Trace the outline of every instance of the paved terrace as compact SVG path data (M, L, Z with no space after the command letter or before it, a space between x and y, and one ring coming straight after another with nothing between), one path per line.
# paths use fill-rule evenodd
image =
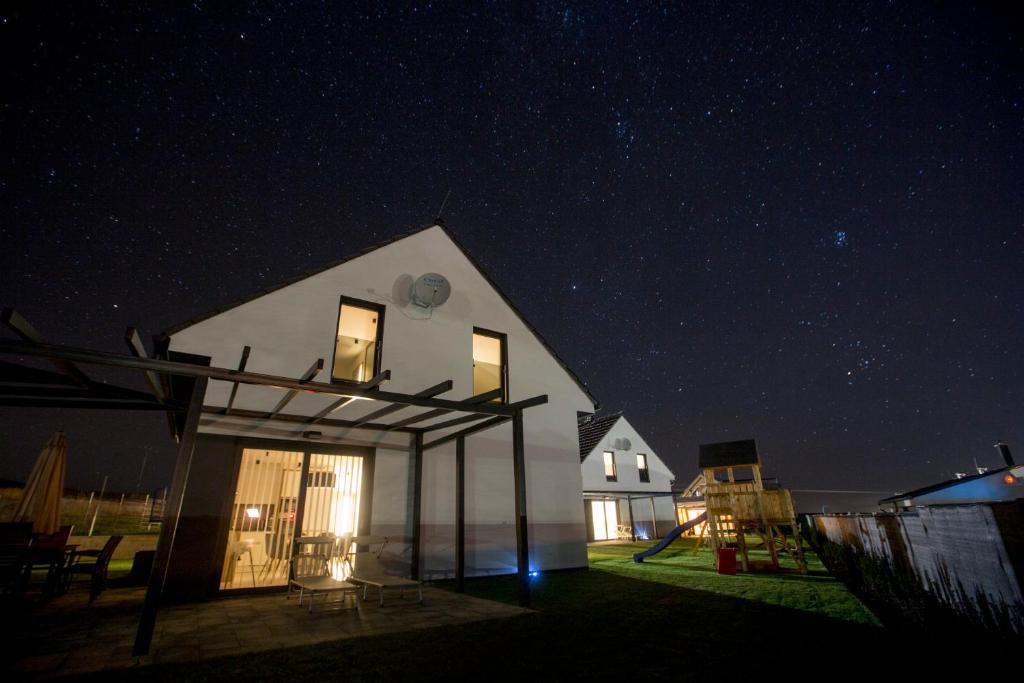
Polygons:
M528 611L522 608L463 595L427 586L423 589L424 601L421 606L412 595L388 594L384 608L379 608L373 591L366 602L360 601L360 611L351 608L351 598L328 597L329 602L318 602L313 614L298 605L295 593L290 600L281 594L219 598L208 602L164 608L159 613L150 656L135 659L130 655L145 589L107 589L91 607L87 603L87 590L75 590L45 605L33 605L24 617L24 625L5 639L13 649L4 658L18 677L48 678L93 671L134 667L163 662L196 661L216 657L307 645L327 641L382 634L512 616ZM15 616L5 616L8 625L15 623Z

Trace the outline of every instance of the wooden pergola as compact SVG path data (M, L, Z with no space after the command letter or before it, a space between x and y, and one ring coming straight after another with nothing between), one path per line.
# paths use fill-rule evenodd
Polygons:
M526 409L547 403L546 394L509 404L493 403L502 394L500 389L457 401L439 397L454 386L450 379L411 395L383 390L382 385L392 378L387 370L365 382L335 381L328 383L315 381L325 362L318 358L301 377L295 378L246 371L250 347L244 347L237 369L210 366L211 358L169 351L167 338L157 339L155 356L148 355L135 328L129 327L124 336L130 355L51 344L13 309L4 308L0 321L21 339L0 339L0 354L41 359L53 365L56 372L0 360L0 406L166 411L178 446L173 477L133 651L135 656L147 655L174 546L179 517L185 495L200 419L204 413L295 425L297 438L309 437L315 426L348 428L409 435L414 467L412 565L412 578L419 578L422 543L420 520L424 452L454 441L456 450L456 590L463 591L465 573L465 438L471 435L511 421L513 430L512 449L514 480L519 602L528 607L530 600L523 415ZM143 372L149 391L140 391L93 380L79 368L79 363ZM270 412L245 410L233 407L239 384L281 389L282 397ZM286 413L287 404L301 391L338 397L314 416ZM203 405L210 381L229 382L233 387L225 407ZM376 401L381 407L360 417L347 419L336 415L357 399ZM413 409L426 409L413 414L395 415ZM428 419L449 418L423 425Z

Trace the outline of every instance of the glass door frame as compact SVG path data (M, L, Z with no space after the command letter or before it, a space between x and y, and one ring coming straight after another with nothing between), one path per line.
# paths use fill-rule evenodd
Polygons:
M243 454L246 449L260 449L301 453L303 457L296 507L292 545L296 536L301 534L311 458L311 454L363 457L362 470L362 479L360 483L359 535L369 535L372 521L372 506L375 463L375 449L370 447L318 442L234 437L235 449L230 484L225 490L217 548L217 575L219 576L229 540L234 500L240 477ZM222 589L217 583L216 594L237 595L248 593L278 592L286 589L288 585Z

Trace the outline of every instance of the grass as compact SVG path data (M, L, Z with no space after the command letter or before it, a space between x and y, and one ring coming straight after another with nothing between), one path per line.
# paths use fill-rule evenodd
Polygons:
M152 681L211 681L287 679L406 680L495 680L548 681L589 679L641 681L668 680L752 680L814 674L823 679L844 679L861 670L876 679L888 660L908 661L907 656L919 654L914 668L927 667L944 645L905 633L892 633L877 624L871 614L812 558L809 575L759 573L724 577L714 573L709 553L694 555L690 544L682 540L640 566L631 562L631 554L645 544L604 545L591 547L591 569L545 573L532 581L533 613L506 619L349 640L206 661L200 664L171 664L94 676L97 680L115 678ZM503 601L515 601L516 578L508 576L467 580L468 594ZM441 588L454 589L452 582L437 582ZM942 662L946 674L953 664Z
M696 554L693 549L696 539L683 537L657 555L640 564L632 562L632 555L649 547L650 543L605 544L591 546L589 554L591 568L637 579L808 611L835 618L869 624L878 623L870 611L837 580L829 575L824 566L812 552L805 552L809 571L805 576L794 573L739 573L734 576L717 575L710 552L705 549ZM750 551L751 560L768 560L768 552L756 548ZM783 568L795 571L795 564L783 558Z

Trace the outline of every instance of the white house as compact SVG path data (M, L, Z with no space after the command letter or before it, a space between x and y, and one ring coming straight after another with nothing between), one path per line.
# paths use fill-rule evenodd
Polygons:
M578 430L588 541L620 538L649 539L660 537L676 526L676 517L672 494L674 475L635 429L621 413L580 416Z
M464 563L466 576L517 571L517 523L512 450L514 426L508 422L423 451L436 440L477 424L489 415L445 416L442 411L320 393L282 392L279 388L212 380L206 392L170 572L171 593L187 599L217 592L285 585L288 559L303 537L355 533L388 536L387 559L396 569L425 579L454 575L459 494L456 473L458 442L464 443ZM165 357L207 356L215 367L243 366L247 372L364 385L391 373L380 389L407 395L462 400L491 392L495 398L480 405L512 405L545 394L547 401L522 412L530 571L587 566L585 520L580 505L582 486L578 463L577 414L596 410L596 400L442 225L435 225L400 237L169 330L163 342ZM422 306L410 300L410 285L422 274L442 274L450 284L451 295L442 305Z

